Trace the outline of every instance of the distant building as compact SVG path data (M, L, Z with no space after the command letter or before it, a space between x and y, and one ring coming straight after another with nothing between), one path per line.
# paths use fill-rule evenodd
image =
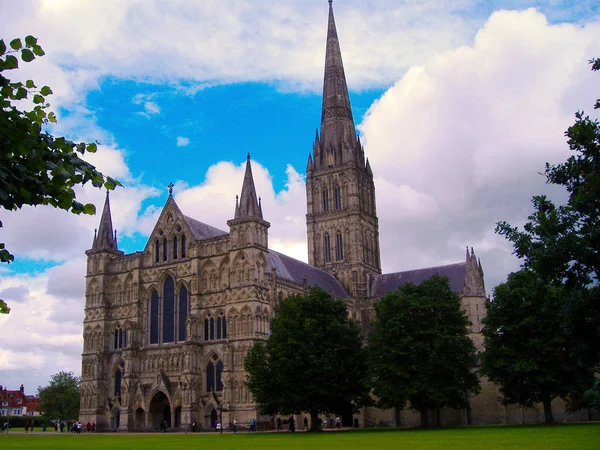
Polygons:
M0 416L38 416L41 414L39 410L39 397L32 395L25 395L24 390L24 385L21 385L19 390L7 390L5 386L0 385Z

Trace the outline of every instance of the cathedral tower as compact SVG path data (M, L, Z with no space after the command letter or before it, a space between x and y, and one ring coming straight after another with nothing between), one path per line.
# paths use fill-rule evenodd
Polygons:
M367 287L372 276L381 273L378 222L376 211L373 175L368 159L365 161L364 149L356 133L333 12L332 0L329 0L329 13L323 91L321 127L315 138L307 166L307 223L309 264L328 271L336 276L353 297L360 298L368 295Z

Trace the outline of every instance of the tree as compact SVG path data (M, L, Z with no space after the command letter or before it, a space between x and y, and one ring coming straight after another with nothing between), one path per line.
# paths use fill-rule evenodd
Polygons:
M271 336L264 342L257 342L247 355L244 365L247 374L247 385L264 414L289 414L309 411L311 418L311 431L319 431L319 413L343 413L352 407L357 408L367 404L368 397L366 353L362 343L359 326L349 319L345 301L331 298L331 295L318 288L312 288L306 296L291 296L281 303L277 317L273 319Z
M375 305L376 317L373 330L369 336L369 352L374 391L381 407L396 407L402 409L410 402L410 408L421 412L421 427L429 427L428 411L433 410L439 412L442 407L457 408L469 408L468 396L479 392L479 381L475 370L477 355L476 349L467 332L469 321L461 307L459 295L451 291L447 277L434 276L417 286L410 283L400 286L396 291L387 294Z
M55 420L62 420L75 419L78 417L80 402L80 379L71 372L65 372L63 371L51 376L50 384L43 388L38 388L38 394L40 401L40 408L45 415Z
M589 386L594 374L588 367L579 365L577 356L573 350L576 344L571 327L572 315L567 306L565 287L548 284L534 271L525 269L509 275L507 282L499 285L494 290L494 299L487 304L487 316L483 319L485 351L482 355L482 373L501 386L505 404L517 404L531 406L538 401L543 404L546 423L554 423L551 405L553 399L559 397L567 400L582 382Z
M20 82L13 82L8 78L7 71L18 69L19 63L18 55L22 62L29 62L45 54L34 36L27 36L23 41L19 38L11 40L9 48L0 38L0 207L8 211L19 209L25 205L50 205L77 214L95 214L94 204L83 204L76 200L74 186L90 183L97 188L113 189L120 183L112 178L104 175L92 165L81 158L87 152L95 152L97 147L96 143L76 143L63 137L54 137L46 130L47 124L57 122L53 112L48 111L47 97L53 93L47 85L38 89L33 80L27 80L24 84ZM0 262L12 262L15 258L5 247L5 243L0 243ZM18 108L28 103L24 100L30 100L35 106L29 110L22 110ZM8 313L10 308L0 299L0 313Z

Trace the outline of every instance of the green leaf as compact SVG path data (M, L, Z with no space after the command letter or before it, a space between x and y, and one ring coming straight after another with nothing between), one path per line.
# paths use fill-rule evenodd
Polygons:
M89 203L83 206L83 213L89 215L93 215L96 213L96 209L94 205Z
M32 47L36 45L37 43L37 38L36 38L33 36L29 35L25 37L25 42L27 47Z
M33 81L31 80L27 80L26 83L26 87L29 89L35 88L36 87Z
M50 112L47 117L50 122L52 123L56 123L57 121L56 117L54 113L55 112Z
M37 104L43 103L44 101L44 97L42 95L36 94L35 94L33 98L33 102Z
M48 86L43 86L40 90L40 94L44 96L45 96L49 95L53 93L50 87Z
M13 55L7 55L3 65L3 69L6 70L10 70L18 68L18 62L17 58Z
M33 46L33 52L36 56L40 57L45 55L45 53L42 48L38 45L34 45L36 46Z
M22 47L22 43L20 39L18 38L14 39L10 42L10 44L11 48L15 50L20 50Z
M23 99L27 97L27 91L25 88L21 87L22 88L18 88L16 93L15 95L15 99Z
M94 153L97 151L97 147L96 143L91 143L87 145L86 150L87 152Z
M9 314L10 310L10 309L7 305L4 300L0 299L0 314Z
M25 62L30 62L34 60L35 59L35 55L33 53L30 49L25 48L21 50L21 59Z
M35 56L31 50L25 48L21 50L21 59L26 62L30 62L34 60L35 58Z
M5 44L3 39L0 39L0 55L4 55L4 54L6 51L6 44Z

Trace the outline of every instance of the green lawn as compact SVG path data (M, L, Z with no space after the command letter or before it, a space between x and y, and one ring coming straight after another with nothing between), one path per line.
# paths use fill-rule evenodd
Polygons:
M0 436L0 449L54 449L83 448L87 450L98 449L139 449L162 448L170 450L197 448L242 449L308 449L312 450L327 449L440 449L448 450L457 449L594 449L600 449L600 423L551 426L497 426L431 430L378 430L327 432L317 434L303 433L239 433L235 435L228 433L221 435L198 433L193 435L180 433L152 434L113 434L81 435L48 433L24 434L10 434Z

